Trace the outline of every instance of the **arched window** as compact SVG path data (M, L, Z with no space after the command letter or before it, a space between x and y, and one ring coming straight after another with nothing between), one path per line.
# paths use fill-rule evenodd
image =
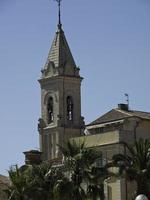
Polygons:
M67 119L70 121L74 120L73 119L73 102L72 97L68 96L67 99Z
M49 97L47 104L47 109L48 123L49 123L53 122L54 118L53 109L53 98L51 97Z

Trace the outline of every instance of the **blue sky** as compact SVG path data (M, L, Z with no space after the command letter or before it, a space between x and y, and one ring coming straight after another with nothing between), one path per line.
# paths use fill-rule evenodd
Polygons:
M130 107L137 110L150 111L150 0L63 0L62 9L62 17L63 27L69 44L76 63L81 69L81 74L84 78L82 85L82 114L85 118L86 123L96 119L99 116L113 108L119 103L125 102L124 93L129 93L130 97ZM37 81L40 76L40 70L44 66L57 26L57 4L52 0L0 0L0 93L0 122L1 126L0 149L0 173L5 174L10 165L18 163L19 165L23 164L24 158L22 152L28 150L39 147L38 141L37 122L40 115L40 87Z

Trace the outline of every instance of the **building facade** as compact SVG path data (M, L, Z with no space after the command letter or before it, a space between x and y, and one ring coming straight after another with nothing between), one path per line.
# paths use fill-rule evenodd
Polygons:
M99 149L102 153L102 158L101 165L104 165L112 160L112 156L119 153L126 154L127 152L126 146L123 143L132 144L140 138L146 139L150 139L150 113L132 110L130 110L127 104L119 104L117 108L113 109L92 122L86 126L86 136L82 136L75 139L77 140L85 142L86 147ZM121 178L110 178L105 181L105 194L106 200L133 200L133 193L136 186L134 183L129 182L125 179Z

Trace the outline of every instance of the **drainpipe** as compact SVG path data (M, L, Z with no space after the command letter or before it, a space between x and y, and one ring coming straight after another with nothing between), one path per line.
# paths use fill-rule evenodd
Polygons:
M134 139L136 142L137 138L137 129L141 121L141 119L137 120L133 130L134 135Z
M125 194L125 199L128 200L128 188L127 177L125 177L125 190L126 196ZM125 144L123 144L124 146L124 154L126 157L126 148Z

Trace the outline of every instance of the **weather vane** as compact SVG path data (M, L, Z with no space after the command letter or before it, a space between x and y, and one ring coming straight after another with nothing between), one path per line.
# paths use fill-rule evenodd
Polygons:
M61 22L61 1L63 0L53 0L56 1L58 4L58 16L59 20L58 23L58 27L60 30L62 25Z

